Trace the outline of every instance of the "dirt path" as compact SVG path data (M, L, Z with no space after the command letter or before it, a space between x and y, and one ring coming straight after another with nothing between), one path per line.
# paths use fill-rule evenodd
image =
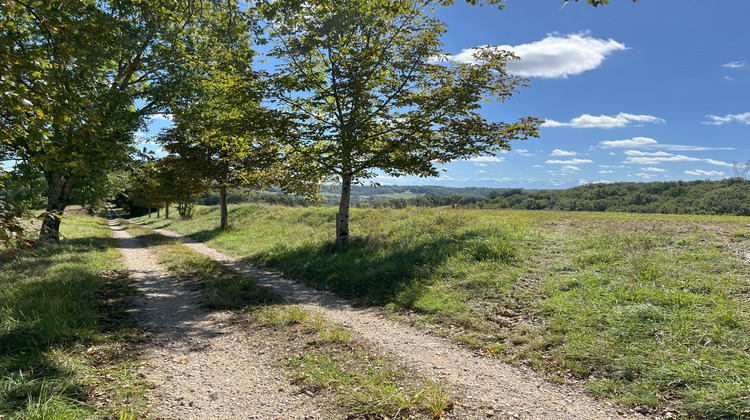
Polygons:
M271 288L290 302L320 307L328 319L351 328L357 336L425 377L451 385L460 391L460 412L471 413L470 418L574 419L608 419L645 418L638 414L592 398L576 387L553 384L543 379L529 369L510 366L495 359L478 355L446 339L435 337L413 328L388 319L378 310L353 308L348 302L330 294L317 291L274 274L259 270L248 264L175 232L155 228L159 233L179 240L188 247L228 266L239 272L258 278L261 284ZM227 341L227 336L217 338L210 323L221 323L222 319L211 320L211 316L201 315L201 320L185 324L184 334L192 339L199 347L210 335L212 340ZM168 361L179 356L180 352L191 349L191 344L182 340L173 352L170 346L158 351L171 353L158 356L154 367L167 372L178 371L185 368ZM210 350L191 356L199 366L212 366L213 361L198 361L204 354L221 361L220 348L212 345ZM263 360L243 360L255 369L262 369ZM162 292L166 305L171 292L168 288ZM175 340L176 327L164 336ZM208 373L205 369L191 372L199 377ZM233 346L230 351L237 352L239 346ZM189 312L195 314L196 309L191 308ZM141 264L137 261L128 264Z
M334 416L325 409L326 402L294 391L279 369L273 366L276 361L272 356L284 350L275 343L255 339L231 325L231 312L208 312L202 309L195 295L164 270L138 240L133 238L111 218L109 222L114 237L118 239L125 266L131 273L142 293L134 303L132 313L149 334L146 343L139 350L144 373L149 381L156 385L154 400L150 402L153 416L158 419L328 419Z

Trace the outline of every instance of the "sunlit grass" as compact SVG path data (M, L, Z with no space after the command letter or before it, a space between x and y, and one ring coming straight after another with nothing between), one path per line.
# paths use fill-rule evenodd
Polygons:
M134 362L130 361L127 349L140 334L124 311L123 297L135 292L122 271L105 219L81 216L66 216L62 225L62 233L66 239L60 245L44 247L10 260L0 260L0 400L0 416L25 419L54 418L117 418L126 412L138 415L144 411L144 384L138 377L124 374L133 370Z
M231 207L229 231L218 230L218 212L213 208L201 208L193 221L145 219L140 220L186 233L215 247L256 264L274 268L297 280L369 304L382 305L419 323L432 324L441 333L512 362L529 364L555 380L583 379L591 391L626 403L654 407L675 406L684 413L712 417L740 417L750 415L750 368L750 271L745 253L750 243L750 218L704 216L511 211L477 211L426 208L392 209L352 209L352 245L343 249L333 244L334 209L329 207L289 208L256 204Z

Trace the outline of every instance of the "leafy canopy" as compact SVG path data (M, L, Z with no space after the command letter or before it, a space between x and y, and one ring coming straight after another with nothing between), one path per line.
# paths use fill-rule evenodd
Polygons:
M350 176L356 180L371 178L377 168L392 176L407 175L438 176L438 165L454 160L510 148L509 141L536 136L537 119L525 117L515 123L489 122L479 112L482 102L508 100L518 87L525 85L526 79L508 74L505 68L506 61L516 58L509 52L487 47L477 53L477 65L449 61L442 52L440 38L446 31L444 23L431 16L429 3L416 1L364 0L341 2L305 2L282 0L265 5L267 16L277 18L269 28L270 40L275 44L270 53L278 61L274 99L287 113L293 124L287 134L293 153L310 163L310 167L329 179Z

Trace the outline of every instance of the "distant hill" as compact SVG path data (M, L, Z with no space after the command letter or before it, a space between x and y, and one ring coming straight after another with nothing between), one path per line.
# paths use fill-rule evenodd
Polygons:
M592 184L561 190L532 191L517 189L493 192L482 198L453 196L449 197L424 196L403 200L396 199L373 205L380 206L402 207L409 206L432 206L455 205L472 208L493 209L511 209L620 212L677 214L720 214L750 216L750 181L738 178L731 178L719 181L683 181L638 183L634 182L603 184Z
M402 200L428 196L433 197L456 197L485 198L494 194L501 194L510 190L505 188L494 188L472 187L458 188L439 186L375 186L352 185L351 201L352 205L365 205L395 200ZM228 202L232 203L261 201L280 204L295 205L310 205L304 198L284 195L277 189L273 189L259 193L239 189L235 189L228 192ZM327 186L320 189L323 204L339 204L340 191L334 186ZM202 196L199 200L199 204L208 205L214 205L218 203L218 195L216 191ZM537 192L541 190L520 190L529 193Z
M508 190L507 188L498 188L468 187L460 188L440 186L377 186L353 185L351 195L353 204L363 204L380 202L395 199L406 199L424 196L429 196L444 197L455 196L481 198L487 197L491 194L497 194L502 193ZM327 187L320 190L325 202L338 203L340 192L334 187ZM540 190L524 190L527 192L535 192Z
M717 181L682 181L641 183L633 182L605 184L592 184L561 190L536 190L474 187L456 188L437 186L352 186L352 205L363 206L403 208L409 206L454 206L484 209L515 209L581 211L599 211L678 214L722 214L750 216L750 181L738 177ZM229 203L260 201L288 205L311 205L309 201L299 197L287 196L275 191L249 194L241 190L229 191L228 198ZM321 190L324 204L338 204L339 191L327 186ZM218 203L218 193L204 195L199 201L200 204L212 205Z

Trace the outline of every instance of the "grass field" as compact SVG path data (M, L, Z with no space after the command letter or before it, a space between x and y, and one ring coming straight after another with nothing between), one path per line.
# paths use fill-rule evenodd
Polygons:
M320 289L331 290L365 304L386 306L396 316L406 318L508 361L529 364L555 381L579 380L593 393L656 411L667 407L688 416L715 418L741 418L750 416L750 246L750 218L578 213L455 210L447 209L352 209L352 245L342 250L332 244L335 209L323 207L295 208L260 205L230 206L230 230L219 231L217 208L199 208L196 219L188 221L140 218L140 222L184 232L217 248L259 265L270 267Z
M0 260L0 418L16 419L79 419L102 418L130 419L139 416L144 410L143 392L149 387L135 373L135 362L130 359L128 350L141 334L124 313L124 299L135 292L122 272L106 220L87 216L66 216L61 228L67 240L58 246L49 246L10 260Z

